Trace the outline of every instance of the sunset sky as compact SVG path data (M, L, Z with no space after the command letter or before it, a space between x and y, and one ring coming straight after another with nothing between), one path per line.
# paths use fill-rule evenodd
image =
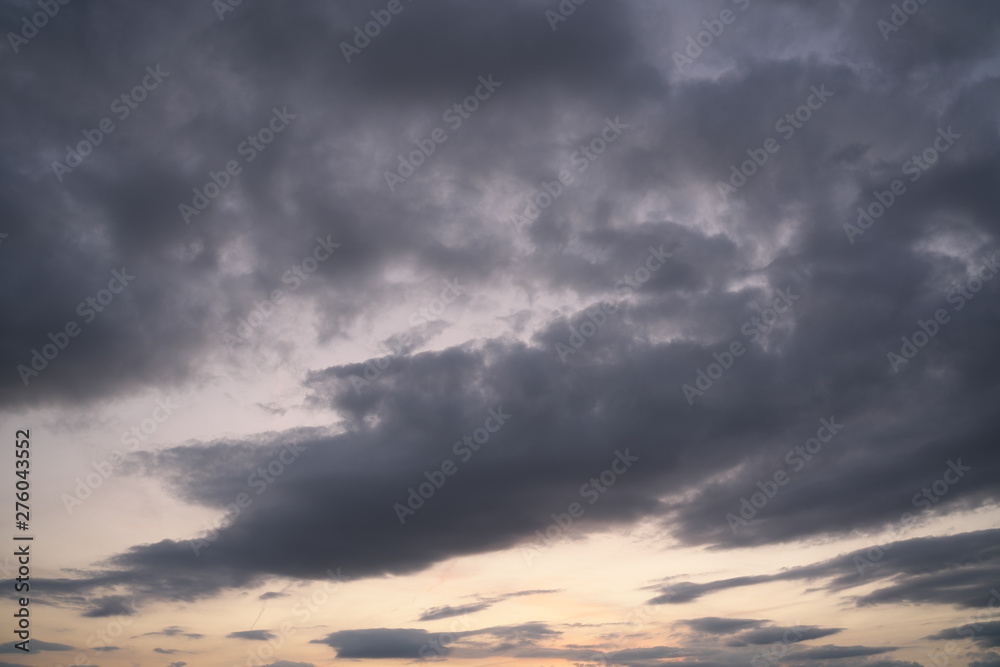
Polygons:
M993 0L490 0L271 0L0 0L0 308L0 425L9 441L28 429L30 525L15 527L15 446L7 446L0 667L313 667L341 665L792 667L1000 667L1000 212L1000 5ZM29 597L30 653L18 649L13 616ZM16 593L17 547L30 544L30 591Z

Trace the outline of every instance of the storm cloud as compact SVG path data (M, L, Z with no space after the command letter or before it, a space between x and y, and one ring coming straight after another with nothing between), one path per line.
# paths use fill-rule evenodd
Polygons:
M6 320L0 344L0 403L7 430L33 429L32 475L53 475L59 529L124 530L129 512L171 517L169 527L85 551L95 562L53 561L32 574L37 605L90 622L234 598L251 590L260 629L252 617L206 631L182 618L141 621L131 638L218 637L245 649L285 641L279 623L311 589L331 582L375 590L393 578L421 581L353 626L306 614L310 634L292 650L334 650L338 659L418 660L429 645L450 662L497 656L650 666L679 660L708 667L738 664L772 643L797 644L781 664L909 665L911 646L897 634L877 647L845 621L813 618L788 640L788 610L745 602L764 586L821 592L839 610L887 612L918 641L958 640L962 614L991 609L1000 572L998 415L1000 300L1000 127L1000 11L994 2L716 0L706 3L637 0L380 3L181 0L155 8L117 0L75 0L49 15L27 2L0 1L3 150L0 154L0 301ZM619 604L665 615L651 627L629 627L616 641L573 634L624 621L585 614L601 606L586 585L607 577ZM532 579L547 557L574 549L575 585ZM495 557L514 573L457 594L469 572ZM782 551L782 563L744 558L700 571L690 563L755 550ZM588 552L615 542L625 556L596 574ZM997 648L997 621L984 620L970 637L979 650ZM482 623L440 643L440 627L471 615ZM653 574L629 558L677 551ZM70 650L70 645L32 641L41 650ZM840 632L850 646L819 645ZM149 490L134 503L124 489Z

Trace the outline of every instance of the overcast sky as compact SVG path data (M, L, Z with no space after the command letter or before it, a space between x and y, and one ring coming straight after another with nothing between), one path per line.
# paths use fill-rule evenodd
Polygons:
M0 666L199 667L449 664L752 667L1000 667L1000 382L1000 6L993 0L561 0L357 0L273 2L262 0L0 0L0 309L0 423L7 436L30 429L31 523L31 564L31 653L17 649L8 614L0 644ZM14 543L2 559L4 610L16 610Z

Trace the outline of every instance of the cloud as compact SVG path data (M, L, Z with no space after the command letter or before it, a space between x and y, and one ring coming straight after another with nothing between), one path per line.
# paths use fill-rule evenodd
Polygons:
M448 656L454 648L441 640L443 635L420 629L400 629L378 628L338 631L311 642L325 644L337 650L337 657L342 659L357 658L381 659L386 658L403 658L422 659L433 656ZM466 638L486 635L499 642L489 648L490 652L502 651L533 646L540 640L557 637L562 633L541 622L530 622L507 626L493 626L476 630L469 630L444 633L454 643Z
M1000 555L994 546L1000 534L1000 530L994 529L952 535L916 538L882 543L876 550L864 548L821 562L789 569L777 574L737 577L702 583L680 582L663 587L660 595L649 600L648 604L679 604L689 602L714 592L779 581L824 580L823 589L838 592L874 582L888 582L882 587L855 599L858 606L895 602L952 604L964 607L983 607L992 598L991 585L1000 574Z
M289 595L286 593L269 591L262 594L259 597L260 600L267 600L282 597L286 597Z
M782 627L765 627L743 632L735 636L729 641L729 646L764 645L782 643L795 643L824 637L841 632L843 628L822 628L815 626L796 626L790 629Z
M32 652L37 651L48 651L57 652L74 650L72 646L51 642L47 642L37 639L32 638L28 645ZM0 654L9 654L16 653L20 654L24 652L14 647L16 642L7 643L0 646Z
M423 621L437 620L472 613L486 609L493 605L489 602L481 602L457 606L442 606L429 609L422 613L418 620Z
M185 632L184 629L178 626L170 626L160 631L147 632L137 636L152 636L156 635L173 636L182 636L193 639L200 639L204 637L204 634L197 633Z
M82 615L88 617L103 617L127 615L131 615L135 614L135 610L129 603L133 601L124 596L105 596L91 601L92 607Z
M702 618L680 621L679 624L686 625L695 631L710 634L730 634L750 628L758 627L768 621L761 620L712 617L704 617Z
M417 620L424 621L437 620L472 613L486 609L501 601L511 598L559 592L559 589L538 589L521 591L484 599L478 602L455 606L446 605L425 610Z
M511 598L546 594L550 594L562 592L565 589L533 589L529 590L523 590L499 596L495 599L506 599Z
M880 647L876 648L861 646L843 646L825 645L796 652L791 656L786 661L797 660L826 660L861 657L876 655L898 650L898 647Z
M382 267L410 257L437 274L500 265L502 254L474 242L459 253L444 253L423 234L435 217L402 215L410 206L386 200L381 169L362 176L342 161L295 165L292 155L330 133L330 126L309 121L308 108L325 108L341 118L347 154L363 150L365 142L351 133L383 128L387 148L405 140L391 129L400 121L415 127L440 122L443 100L472 93L478 77L496 71L507 95L476 114L481 127L512 109L533 110L545 126L557 120L544 111L555 83L574 100L586 101L601 114L617 94L617 107L645 97L626 21L621 12L597 5L574 19L575 30L552 34L531 3L517 2L473 12L460 2L450 1L414 12L394 26L395 40L385 40L348 68L338 54L322 65L306 54L327 46L319 34L338 34L357 18L348 6L320 6L280 11L265 7L241 7L239 20L210 24L215 17L190 6L173 12L127 9L112 1L113 25L93 26L83 11L63 10L57 32L120 30L138 36L121 47L139 62L159 62L166 45L190 41L191 51L162 65L170 74L131 117L121 121L113 139L103 143L84 164L58 183L50 163L66 158L61 146L37 140L50 132L69 137L108 113L108 98L135 85L135 69L113 67L107 52L86 54L86 67L60 73L53 67L59 56L24 59L17 66L53 82L54 87L17 110L6 111L3 120L24 125L26 135L11 144L11 160L39 168L37 181L7 165L2 201L12 215L6 247L20 250L5 262L3 278L33 276L34 301L18 290L4 296L4 306L32 316L12 323L0 359L7 368L30 362L32 351L69 320L83 322L76 305L105 287L112 269L130 268L137 278L103 310L26 391L17 373L8 374L0 388L0 398L6 405L51 401L82 404L155 386L178 387L199 377L199 361L213 360L220 349L220 330L231 329L270 285L281 285L281 274L305 252L292 241L329 233L353 246L353 251L313 276L309 288L350 284L354 289L316 299L325 318L341 317L346 327L375 301L391 301L391 291L380 283ZM254 205L258 212L235 219L221 206L212 206L186 226L178 212L178 202L191 202L193 183L233 157L243 136L267 121L276 94L299 118L224 194ZM203 114L190 96L211 94L238 77L238 63L257 62L263 74L250 102ZM289 205L272 180L281 170L294 168L300 197L295 223L287 233L270 226L271 216ZM450 172L475 165L480 149L514 138L515 128L509 125L498 138L470 138L436 167ZM233 234L249 225L245 248L262 261L245 280L230 273ZM290 32L274 38L272 59L265 62L249 48L281 15ZM77 108L59 107L57 90L68 95L90 89L96 93ZM339 180L355 192L349 200L316 188L318 180ZM165 133L200 144L194 164L180 145L160 142ZM33 264L28 257L50 257L59 262L59 277ZM107 245L93 246L76 242L93 231L107 232ZM210 73L191 66L211 53L223 59ZM399 233L388 234L370 228L369 219L383 220ZM150 36L144 28L153 14L164 33ZM314 84L336 80L338 96ZM512 50L506 40L512 34L526 50ZM48 219L52 226L34 227L22 221ZM92 218L73 215L90 207L100 214ZM433 174L426 168L410 182L420 182ZM596 94L601 83L613 85L613 92ZM406 58L413 50L423 55L418 63ZM279 73L298 71L297 83ZM54 191L65 193L62 201L44 195ZM76 53L66 41L60 56Z
M830 660L836 660L836 662L826 664L834 664L838 667L925 667L920 663L909 661L901 661L886 659L877 659L842 657L834 657ZM807 665L815 667L815 663L810 661L802 662L796 662L796 659L799 654L793 654L782 660L782 664L794 665L801 667Z
M653 646L622 649L613 651L605 651L597 649L562 648L534 648L515 652L515 657L542 659L540 660L557 659L578 662L633 666L656 664L668 664L659 661L670 658L674 659L685 656L691 655L691 651L680 648L667 646Z
M950 628L926 637L927 639L942 640L959 640L965 638L969 638L982 647L987 648L1000 647L1000 620L980 623L970 623L960 627Z
M440 447L454 438L453 411L464 402L457 394L439 420L429 407L426 433L393 416L393 403L386 404L379 427L330 437L306 430L256 444L188 446L163 450L143 464L174 483L178 493L192 502L213 506L229 502L246 488L247 476L292 445L302 453L252 506L196 553L197 540L169 541L134 548L110 559L114 568L89 579L63 580L49 590L74 595L108 586L127 586L136 597L188 600L257 582L274 575L310 579L324 578L328 569L340 565L356 579L388 571L401 574L419 571L442 557L435 535L460 535L447 540L451 555L469 554L518 545L529 539L530 531L546 528L548 515L517 506L525 503L561 509L579 496L578 486L609 466L615 454L601 443L601 428L561 425L562 435L554 435L551 409L534 407L516 389L517 375L505 377L511 368L523 368L508 359L503 365L488 364L497 386L485 400L465 405L466 414L457 420L471 430L485 418L487 407L498 406L513 416L497 435L506 445L483 452L491 467L469 467L449 482L449 498L469 498L445 514L430 506L412 519L422 530L408 531L385 504L385 497L406 503L406 488L419 483L423 472L454 453ZM666 587L650 604L690 602L712 592L776 581L828 579L827 588L835 592L880 579L891 582L859 599L859 604L894 601L946 602L968 606L982 605L1000 565L991 547L997 531L980 531L958 535L889 541L883 558L872 560L864 549L823 562L774 574L749 575L703 583L681 582ZM652 492L661 488L656 449L643 449L641 435L629 447L641 460L630 473L628 493L605 494L580 523L583 529L664 511ZM463 377L479 371L479 362L504 348L451 351L412 360L413 371L444 386L460 387ZM362 453L405 434L410 448L389 466L378 464ZM254 536L263 531L281 535L297 547L291 560L284 549L261 546ZM568 464L551 447L560 439L575 452ZM353 511L316 513L310 509L318 503L332 507L351 507ZM366 537L345 544L334 537L354 531ZM529 457L532 476L524 478L522 457ZM332 563L324 556L337 544L338 563ZM379 384L394 394L392 378L383 378ZM420 401L415 389L406 390L407 401ZM406 549L377 549L379 545L408 545ZM540 372L545 361L526 366ZM526 361L539 355L522 349ZM482 510L497 520L482 521Z
M267 630L250 630L246 631L238 631L232 632L227 635L227 638L241 639L245 640L264 641L272 639L277 636L275 634Z
M554 637L561 635L561 631L554 630L545 623L541 622L528 622L519 624L506 626L494 626L474 631L465 631L464 636L487 634L508 641L515 641L523 643L531 643L540 639Z
M860 606L921 604L979 608L1000 575L997 529L910 539L900 526L996 509L1000 483L996 382L1000 281L988 281L959 312L948 299L1000 245L995 68L1000 22L994 3L971 1L960 12L932 2L888 45L875 28L885 3L760 1L739 21L740 39L722 39L687 72L671 66L669 43L682 43L685 3L587 3L554 32L536 1L427 3L393 24L393 33L345 67L330 36L348 34L358 15L352 3L245 4L224 24L196 4L155 8L111 0L94 1L85 9L66 5L31 58L8 58L0 78L24 95L0 110L7 132L0 168L0 207L4 212L0 307L10 315L0 347L0 403L7 412L99 410L145 391L196 392L218 377L233 382L252 357L267 373L296 359L309 427L231 437L207 429L182 444L163 442L130 456L126 472L161 484L179 501L213 511L233 502L254 472L293 448L296 460L217 535L182 534L125 549L93 567L37 582L46 597L94 619L129 612L125 601L187 603L281 580L318 581L340 566L355 580L416 574L455 557L527 549L627 445L637 463L573 524L581 536L646 520L679 545L717 551L870 536L880 545L782 571L745 571L662 586L649 604L689 604L735 588L801 581ZM171 77L74 172L59 182L50 167L146 65L164 56ZM278 104L292 109L296 122L188 226L177 211ZM504 83L392 197L383 175L485 74ZM862 237L847 239L843 231L937 134L950 127L962 136ZM775 121L800 105L815 85L834 95L739 191L722 200L717 184L776 132ZM623 136L519 232L508 223L610 119L629 125ZM322 641L347 657L408 654L428 636L419 629L335 631ZM743 645L767 644L779 630L763 621L712 617L687 620L685 627ZM566 650L537 646L556 636L549 624L526 624L476 631L489 650ZM445 279L467 285L462 316L416 322L409 309L434 299ZM896 373L886 358L940 307L953 320ZM222 340L278 285L289 292L280 309L231 352ZM493 407L512 416L473 460L461 461L453 443L477 428ZM524 591L408 610L423 623L484 611ZM460 470L404 524L394 511L448 459ZM317 236L343 246L292 294L282 276L310 253ZM363 392L350 384L376 362L359 349L403 334L411 339ZM736 340L748 349L690 405L683 394ZM104 293L115 270L136 276L86 321L79 304ZM639 288L627 286L652 247L672 254ZM803 454L822 419L844 424L829 447ZM651 647L617 656L638 663L676 658L672 647ZM53 359L41 355L71 320L83 328ZM773 325L759 325L782 290L796 301ZM16 369L33 358L46 368L26 386ZM596 331L563 359L559 349L588 326ZM271 415L294 415L287 403L256 402ZM175 626L148 635L200 638ZM229 637L261 641L271 633L255 629ZM809 625L810 640L839 632ZM993 647L992 624L974 640ZM775 13L790 33L775 39ZM790 481L770 494L777 471Z
M675 647L661 646L651 647L627 649L616 651L611 654L612 662L620 664L630 664L637 661L663 659L666 658L674 658L685 653L683 650Z
M339 631L329 634L325 639L312 641L312 643L323 643L337 650L337 658L344 659L419 659L425 657L420 654L421 649L436 646L433 642L434 635L424 630L414 629L397 629L380 628L376 629ZM447 646L439 647L436 652L441 655L446 655L451 651Z

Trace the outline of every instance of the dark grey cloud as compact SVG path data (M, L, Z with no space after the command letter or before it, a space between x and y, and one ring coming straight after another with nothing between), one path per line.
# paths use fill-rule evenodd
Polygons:
M550 519L514 510L444 551L384 548L410 539L382 509L447 453L446 447L490 395L521 412L503 436L533 443L488 456L512 472L532 460L534 506L564 506L581 482L604 468L596 449L610 438L634 441L644 463L628 477L629 491L606 496L581 523L584 527L660 513L680 540L717 547L746 546L875 528L913 506L910 499L961 455L974 469L927 513L981 506L995 496L990 342L997 284L991 282L898 377L886 369L885 354L967 269L961 261L920 244L940 233L926 201L963 212L960 232L980 238L969 256L995 251L994 189L973 187L995 175L996 129L980 110L995 93L979 81L960 87L936 71L944 106L925 109L903 76L877 86L854 65L803 58L743 60L720 80L677 79L657 71L636 32L647 3L589 6L553 34L533 2L492 7L460 32L445 27L471 11L457 2L410 9L394 23L395 38L378 40L349 67L338 61L336 44L321 33L349 34L359 7L277 9L254 3L218 25L204 7L181 3L152 39L130 39L133 62L162 61L171 75L66 183L14 174L9 199L47 225L11 229L20 256L68 257L58 273L38 271L30 294L11 291L9 310L33 315L16 321L4 347L9 368L70 316L77 302L114 267L143 267L136 279L37 380L38 396L78 402L156 382L183 385L204 360L222 354L221 335L327 231L344 248L295 296L314 303L322 315L321 340L335 340L371 305L399 303L382 281L384 269L405 256L433 275L485 286L499 275L517 275L532 291L569 290L586 299L615 298L615 282L641 261L648 247L666 246L674 255L578 353L562 364L553 348L586 320L584 312L548 316L529 345L498 341L401 357L360 397L347 382L360 363L316 370L309 378L314 404L339 410L351 432L314 442L316 469L298 493L272 491L212 547L225 585L246 583L257 572L317 576L327 566L302 547L303 561L275 567L239 544L280 514L313 506L359 506L370 538L357 546L378 555L342 555L360 574L414 571L442 557L499 548L524 540ZM431 232L455 224L421 194L425 180L452 176L464 184L503 174L532 189L590 131L588 121L564 125L564 108L583 108L596 119L620 111L643 137L602 155L601 176L562 198L524 232L535 250L530 259L511 252L492 221L470 227L462 245L445 249ZM742 223L726 233L664 216L637 218L624 200L655 187L680 198L696 182L709 188L815 84L835 92L826 105L734 199ZM23 91L24 105L6 111L10 125L42 128L12 141L12 158L50 167L38 154L53 128L86 127L135 73L100 49L67 68L56 52L37 49L34 57L15 60L7 81L25 71L87 94L83 105L52 105L43 90ZM353 174L363 126L390 138L387 155L403 150L405 127L420 133L476 74L493 70L505 85L396 199L383 196L382 164L371 166L367 185ZM882 224L850 246L840 227L857 203L832 206L831 189L883 187L904 151L919 150L940 123L959 127L964 139L890 211L911 220L890 245ZM217 201L189 228L178 222L176 206L279 103L303 115L222 197L255 212L237 220ZM258 443L205 443L159 455L175 492L200 503L229 503L244 481L205 460L253 463L270 452ZM767 288L729 286L756 279L802 295L789 316L691 408L678 391L725 346L774 294ZM813 435L817 420L832 415L849 426L746 525L733 533L725 518L783 463L783 454ZM394 454L403 432L422 444L380 472L380 483L330 492L331 466L362 473L369 463L350 459L351 443L376 442ZM838 10L790 9L804 27L836 21L845 37L874 47L858 55L868 66L896 71L860 28L872 10L844 2ZM45 39L73 29L95 37L113 28L144 36L149 17L110 2L115 19L107 24L70 7ZM705 58L726 60L746 48L764 48L750 29L786 5L760 2L747 17L745 39L727 40ZM176 562L184 571L211 569L212 556L185 563L188 544L164 541L121 557ZM430 502L417 521L428 543L472 520L471 511L434 519ZM482 472L468 468L434 502L458 507L482 487ZM108 244L76 251L85 206L102 211ZM342 143L339 161L300 165L292 159L333 131ZM243 108L226 102L205 111L193 103L228 83L254 91ZM994 51L987 41L938 53L941 62L958 69ZM790 241L777 249L773 228L793 210L803 221ZM915 392L923 377L943 363L955 368L934 392ZM253 259L251 272L237 279L228 269L237 241ZM13 374L3 395L15 403L33 395ZM494 511L520 505L493 480ZM289 523L285 532L322 542L305 519ZM996 21L984 20L972 34L945 29L941 34L985 39ZM576 441L585 442L575 466L554 466ZM693 500L662 506L660 497L694 487ZM425 374L443 383L440 395L418 396ZM592 407L595 423L566 425L580 407ZM342 531L356 521L334 516L326 528ZM956 27L969 19L955 11L938 17ZM309 112L337 115L336 131ZM277 185L286 169L295 175L290 191ZM268 34L268 58L256 52L261 34ZM626 391L640 398L628 406L613 398ZM13 285L23 264L4 264ZM338 181L349 197L316 185ZM194 67L211 48L213 68ZM656 342L660 330L676 331L671 342ZM183 138L165 143L155 126ZM302 74L295 82L281 74L289 67ZM412 424L418 407L433 416ZM967 420L933 419L957 411ZM278 230L264 220L292 220ZM382 425L361 427L376 414ZM766 263L754 255L772 247Z
M539 622L527 622L521 624L506 626L494 626L475 631L467 631L467 636L484 634L493 636L509 642L531 643L540 639L560 636L562 631L554 630L545 623Z
M8 280L32 282L33 300L22 290L5 292L6 304L26 316L12 321L3 348L3 366L9 368L0 396L5 402L88 401L150 385L176 385L197 378L199 361L219 355L222 332L276 284L290 264L303 259L317 234L331 234L351 250L311 279L338 288L319 299L335 336L375 299L392 298L380 279L384 266L411 258L435 273L472 275L503 263L503 253L476 242L449 252L424 233L439 217L430 210L417 221L404 202L387 200L382 172L410 145L407 128L429 132L454 101L472 93L479 75L496 74L504 89L474 117L480 133L456 133L448 157L419 172L407 186L416 194L428 179L469 168L498 142L513 141L520 127L498 122L510 109L529 117L539 133L560 124L558 109L569 102L586 105L596 117L649 96L650 70L635 53L623 7L594 6L576 16L572 28L552 34L535 3L520 1L475 10L456 1L416 8L395 22L393 39L379 40L348 68L338 50L339 37L349 39L354 23L371 18L362 4L275 8L254 2L222 24L202 3L179 2L168 12L141 12L117 0L64 9L21 57L8 59L2 79L19 103L3 107L4 119L25 129L24 135L10 137L3 202L11 214L6 247L21 258L3 265ZM177 208L236 152L239 143L266 123L273 107L287 105L299 118L188 228ZM76 305L102 288L115 268L137 271L135 281L26 389L14 369L76 315ZM117 127L75 171L58 182L50 166L105 116ZM120 120L110 107L115 97L132 88L155 63L169 74L128 117ZM248 277L235 279L226 271L227 253L238 236L261 262ZM295 160L297 149L331 139L343 143L339 160L326 166ZM132 36L112 49L95 46L81 58L67 46L75 43L100 44L107 33ZM380 127L386 162L374 165L364 134ZM235 87L253 92L242 102L220 97L218 107L198 102ZM295 174L291 205L276 182L282 173ZM251 206L258 212L239 217L226 212L224 200ZM347 196L324 192L318 185L338 180L352 192ZM534 164L530 156L509 153L507 170ZM47 89L24 89L17 81L26 76L47 80ZM338 131L312 113L320 111L338 116ZM91 233L107 233L107 243L78 244ZM12 5L4 13L16 25L21 11ZM267 57L254 47L267 34ZM278 216L287 222L281 230L267 225ZM295 84L285 74L290 68L303 77ZM148 345L160 351L155 359L144 353ZM13 165L32 164L30 176ZM38 267L26 258L49 257ZM493 168L481 163L478 177ZM72 97L79 104L57 104Z
M268 591L258 596L259 599L265 601L271 599L282 597L287 597L288 595L287 593Z
M502 599L548 594L558 593L563 591L563 589L532 589L528 590L524 590L506 594L505 594L495 599Z
M453 606L446 605L429 609L422 613L418 620L423 621L437 620L472 613L486 609L492 606L492 603L486 602L480 602L463 605Z
M522 658L534 658L542 660L551 659L561 659L573 661L577 663L591 663L621 665L628 667L636 667L652 665L671 664L674 660L669 663L661 661L669 658L674 659L692 654L691 652L680 648L668 646L653 646L649 647L629 648L612 651L606 651L598 649L562 648L542 648L530 649L517 652L516 656Z
M746 631L734 636L728 643L729 646L763 645L778 644L784 643L789 644L821 638L841 632L844 628L823 628L815 626L797 626L793 628L779 627L767 627Z
M689 582L677 582L663 588L663 593L649 600L648 604L680 604L690 602L697 599L706 594L714 591L763 583L773 580L773 576L763 575L755 576L737 577L700 584Z
M435 635L420 629L399 629L379 628L375 629L339 631L332 633L322 640L313 640L314 643L324 643L337 651L337 657L341 659L416 659L421 658L420 652L422 648L436 646L433 642ZM438 654L447 655L450 651L450 647L442 646L437 649ZM428 650L426 655L433 655Z
M247 640L264 641L272 639L277 635L267 630L248 630L246 631L235 631L228 634L226 638L231 638Z
M72 646L53 642L47 642L32 637L29 644L31 651L47 651L58 652L74 650ZM5 654L17 653L18 654L24 654L20 649L15 648L15 642L11 642L0 645L0 653Z
M867 534L881 546L781 572L743 572L717 581L673 583L656 592L652 604L684 604L719 591L772 582L803 581L861 605L938 604L969 608L985 605L999 574L996 530L908 539L902 525L996 506L1000 473L997 443L999 280L985 280L973 299L950 301L982 260L1000 253L1000 142L996 122L1000 11L992 0L927 4L899 30L883 36L878 23L893 11L890 0L815 3L757 0L689 69L678 73L671 56L721 3L587 2L553 32L538 1L413 3L348 66L338 45L371 10L362 2L280 4L246 1L220 23L209 2L181 0L159 9L116 0L71 3L17 54L1 42L0 145L0 306L7 315L0 343L0 403L5 411L101 405L151 389L184 393L257 362L266 374L297 355L278 330L284 307L231 352L223 339L322 237L341 246L289 299L316 316L303 326L325 350L356 345L376 313L427 302L447 278L468 285L470 310L490 310L508 329L477 328L478 339L432 346L453 330L451 320L403 324L380 344L411 338L376 381L357 394L349 380L366 369L364 356L305 371L306 408L338 415L338 423L234 438L213 433L130 457L128 472L156 479L182 501L216 510L245 493L254 501L215 535L186 535L134 546L89 569L42 580L43 599L97 618L128 612L132 600L186 602L282 577L317 581L339 566L356 579L414 573L453 557L530 546L624 448L639 459L573 525L581 533L650 518L681 545L723 550ZM295 119L189 226L177 211L270 115L286 106ZM396 192L388 192L383 173L443 121L442 112L471 92L481 75L503 83ZM611 117L628 126L620 138L519 233L508 222ZM170 73L62 183L51 170L150 66ZM501 406L512 418L403 524L393 509L447 460L459 461L453 445ZM716 184L778 132L775 122L805 102L816 86L833 94L738 191L721 200ZM409 653L421 630L350 630L325 643L347 654ZM762 621L714 618L688 620L687 627L750 645L774 634ZM843 227L898 177L908 188L865 234L849 240ZM896 373L886 358L941 307L952 319ZM735 340L748 349L690 405L682 393ZM82 328L26 387L18 370L72 321ZM955 144L913 182L903 166L934 141L940 130L958 134ZM426 622L486 609L512 594L411 611ZM755 343L744 330L776 300L778 291L798 299ZM290 446L302 451L260 495L248 480ZM581 348L560 359L557 348L590 323L602 302L615 306ZM822 419L843 424L835 439L811 456L793 452L816 434ZM671 255L642 286L623 290L652 247ZM100 310L85 303L108 287L114 270L136 276ZM1 2L0 25L18 25L24 3ZM667 658L659 647L627 658L636 664ZM290 406L264 402L256 409L281 416ZM199 638L174 626L155 634ZM389 279L403 268L413 282Z
M653 646L655 647L636 648L617 651L612 654L613 661L622 664L628 664L643 660L651 660L676 657L682 654L681 650L674 647L662 646Z
M833 592L843 591L874 582L884 583L882 587L855 598L856 604L860 606L888 603L926 603L949 604L967 608L986 607L1000 600L1000 594L990 587L1000 573L1000 551L996 548L999 530L986 530L947 536L915 538L901 541L887 541L821 562L788 569L780 573L732 578L702 583L686 582L672 583L662 588L662 594L649 600L649 604L682 604L718 591L779 581L824 581L822 587Z
M328 645L336 650L339 659L429 659L441 657L493 657L497 655L507 655L518 658L559 659L588 662L600 661L624 665L638 665L648 661L692 654L676 647L659 646L629 648L613 651L572 646L557 648L544 645L558 639L562 633L543 623L530 622L512 626L497 626L480 629L438 634L416 629L390 629L386 628L340 631L312 642Z
M126 615L130 615L135 613L135 609L131 606L132 601L128 598L124 596L105 596L92 601L92 608L84 612L83 616L88 617L104 617Z
M805 660L809 661L820 660L832 660L877 655L897 650L897 647L881 647L847 646L824 645L797 652L787 660Z
M768 622L764 620L711 617L702 617L704 618L692 619L679 622L680 625L686 626L697 632L712 634L730 634L751 628L758 627Z
M138 636L152 636L157 635L172 636L181 636L193 639L200 639L204 637L204 635L199 633L185 632L185 630L178 626L170 626L159 631L144 633Z
M391 371L371 391L382 419L377 428L358 427L338 436L320 436L310 429L251 444L191 445L140 457L142 466L171 481L180 497L216 508L233 503L239 492L251 494L255 502L211 541L167 541L135 548L111 559L114 568L93 579L63 582L66 593L127 584L139 595L182 600L252 583L269 574L318 579L339 565L355 577L415 571L443 557L440 544L449 544L452 556L523 544L534 530L545 530L553 512L563 512L571 501L581 501L579 486L608 467L616 455L601 442L607 429L625 428L632 435L629 451L640 459L628 473L593 505L580 523L584 528L666 511L655 498L676 474L677 449L666 453L652 445L676 425L659 413L640 429L636 417L617 425L598 423L558 424L550 402L530 401L517 374L523 371L538 377L546 365L545 355L522 348L525 363L487 364L495 385L484 389L475 404L468 401L468 378L479 374L479 362L504 348L488 347L482 352L454 350L399 361L401 371L456 390L452 400L435 409L418 388L404 389ZM782 580L830 578L830 588L840 590L902 573L907 576L868 594L860 602L919 600L984 605L997 558L992 531L954 536L893 542L880 560L862 550L826 562L777 574L751 575L713 582L672 584L651 602L689 602L711 591ZM489 407L500 407L513 417L495 434L496 444L474 457L405 524L401 526L392 504L407 502L408 489L425 481L424 473L455 457L451 444L481 424ZM276 458L290 443L302 453L259 497L246 481L254 471ZM408 444L390 465L367 453L394 441ZM624 379L603 378L573 385L566 400L571 403L602 382L613 384ZM261 530L283 537L270 550L255 538ZM402 410L421 412L423 425L393 415ZM336 534L365 534L365 541L339 542ZM343 513L309 511L316 504L345 508ZM692 450L691 466L712 464ZM378 545L406 545L407 549L378 549ZM294 559L280 545L296 545ZM560 453L571 448L575 457L569 462ZM546 514L528 508L552 508Z
M945 640L958 640L966 638L970 638L980 646L985 648L1000 647L1000 621L990 621L986 622L969 622L962 626L947 629L927 637L928 639Z
M836 665L839 667L925 667L922 663L910 661L903 661L887 659L873 659L866 657L848 657L831 657L830 660L837 660L826 664ZM799 654L795 654L790 656L782 661L782 664L794 665L803 667L807 665L815 666L816 663L808 660L804 662L795 662ZM834 647L837 648L859 648L867 651L867 647Z
M427 621L459 616L484 610L503 600L510 598L560 592L558 589L539 589L535 590L524 590L484 599L478 602L454 606L446 605L425 610L417 620Z
M390 658L421 659L450 656L456 648L454 643L470 637L486 637L493 642L490 651L506 651L535 645L541 640L557 637L562 633L538 621L509 626L496 626L475 630L469 630L445 633L432 633L422 629L399 629L381 628L338 631L311 642L325 644L336 650L338 659L386 659Z

